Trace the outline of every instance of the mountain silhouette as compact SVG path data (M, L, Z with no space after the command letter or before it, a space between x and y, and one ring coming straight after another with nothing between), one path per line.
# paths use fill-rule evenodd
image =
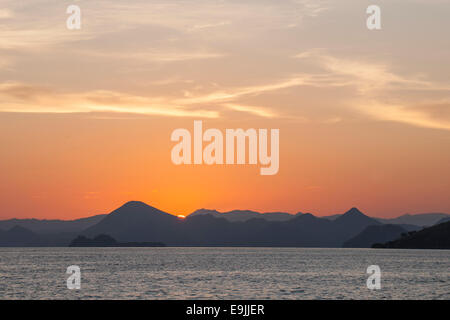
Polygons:
M0 229L7 230L15 226L23 227L38 234L60 233L69 232L80 232L93 225L97 223L107 215L103 214L80 219L72 220L54 220L26 219L16 219L0 220Z
M422 227L427 226L431 226L437 223L442 219L446 218L450 218L450 214L440 213L421 213L423 214L418 214L410 215L412 214L407 214L391 219L384 219L378 218L379 221L386 224L405 224L421 226Z
M360 246L363 241L365 246L372 241L380 242L390 240L382 235L389 233L386 228L367 228L371 226L384 226L379 220L367 216L355 207L344 213L326 217L317 217L308 213L295 215L281 212L263 213L247 210L235 210L221 213L215 210L201 209L182 219L139 201L130 201L107 215L75 220L79 223L88 225L78 232L54 232L58 230L73 230L65 226L61 229L55 227L60 221L53 223L51 228L48 220L32 221L33 226L39 225L41 229L47 224L45 228L52 232L41 234L20 226L11 228L7 231L0 231L0 246L66 246L78 236L94 238L99 235L108 235L120 243L163 243L169 246L248 246L311 247L340 247L349 245ZM397 225L407 231L414 230L420 227L412 225ZM75 221L64 221L70 224Z
M190 214L188 217L192 217L202 215L211 215L218 218L224 218L231 222L245 221L256 218L262 218L268 221L286 221L291 219L295 217L295 215L284 212L268 212L262 213L254 211L248 210L234 210L226 212L220 212L216 210L203 209L199 209Z
M173 240L177 239L177 228L180 223L178 218L168 213L162 211L139 201L131 201L126 203L106 216L101 221L81 233L86 236L95 236L101 234L107 234L121 241L142 241L163 242L167 239Z
M95 225L81 233L86 236L94 236L100 234L107 234L121 241L141 241L162 242L168 245L177 246L271 246L340 247L347 240L360 232L369 225L376 225L381 223L367 216L354 207L334 221L316 217L311 214L298 214L285 221L270 221L263 218L265 214L249 211L231 211L226 214L202 209L183 220L141 202L132 201L115 210ZM238 215L238 221L231 221L225 217L234 214ZM243 215L246 215L245 220L241 220Z
M362 232L358 234L354 237L344 242L343 247L348 248L370 248L373 244L385 242L390 241L396 239L401 236L402 233L407 233L407 230L398 225L386 224L388 225L371 225L365 228Z
M374 248L393 248L416 249L450 249L450 221L448 221L434 226L422 229L422 230L405 234L396 240L390 241L382 244L378 243L373 245Z
M450 221L450 216L448 217L443 218L436 223L437 224L439 224Z
M357 208L354 207L333 221L334 231L335 232L340 234L342 241L349 239L355 236L362 231L368 226L373 225L380 225L381 223L375 219L369 217L365 215Z
M33 232L23 227L19 226L13 226L12 228L6 231L0 231L0 245L5 246L20 247L25 246L23 247L32 246L37 246L41 245L41 240L39 236Z

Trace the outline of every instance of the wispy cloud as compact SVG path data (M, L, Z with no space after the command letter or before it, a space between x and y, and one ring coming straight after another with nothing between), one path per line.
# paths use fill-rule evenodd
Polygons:
M73 42L78 41L81 39L88 39L94 37L85 34L79 33L77 35L71 34L64 30L59 30L53 27L49 27L45 29L36 28L36 27L28 29L9 29L4 27L0 27L0 38L2 39L0 42L0 49L31 49L48 48L54 45L66 42Z
M240 96L248 94L260 94L267 91L271 91L289 87L304 82L296 80L289 81L253 87L238 88L228 93L214 93L192 98L148 97L132 95L114 91L99 90L77 93L64 93L56 92L48 88L13 82L0 83L0 96L2 100L0 104L0 111L7 112L40 113L64 113L87 112L114 112L153 115L217 118L220 114L217 109L221 106L234 111L248 113L262 117L276 117L277 113L266 107L244 105L237 103L221 103L225 101L233 101ZM209 109L204 108L205 103L209 103Z
M432 79L424 74L410 72L409 65L390 64L385 55L376 56L358 46L356 53L347 51L345 45L318 41L313 31L311 36L308 22L327 14L336 4L328 0L252 1L173 1L151 2L143 0L113 2L103 1L82 3L82 30L70 31L65 28L66 10L67 4L54 0L30 10L13 0L4 0L6 9L0 9L0 19L4 19L0 27L0 70L7 70L0 84L0 111L21 112L105 112L176 116L220 117L223 111L243 112L260 117L289 117L299 119L306 117L325 123L345 121L345 116L350 113L379 120L395 121L421 127L446 128L449 117L446 113L437 118L429 105L435 105L440 100L450 99L450 84ZM332 48L310 50L294 55L304 45L291 40L304 37L305 46L322 44ZM31 80L49 84L48 88L26 84ZM296 29L286 29L287 25L305 27ZM254 45L261 45L261 53L256 50ZM331 106L334 98L338 107ZM6 82L14 78L19 82ZM413 97L420 97L420 101L415 101ZM247 72L251 68L257 72ZM414 108L419 104L425 107Z
M162 63L175 62L179 62L191 60L198 60L220 58L226 55L222 53L202 51L192 51L180 50L176 51L172 50L142 50L138 52L108 52L89 50L79 50L80 54L87 56L101 58L105 58L119 60L129 59L129 61L135 61L158 62Z
M370 101L364 103L364 105L358 104L354 106L358 109L356 110L362 111L367 114L378 120L400 122L420 127L427 128L450 130L450 118L436 118L427 110L416 110L408 106L404 105L384 104L380 102L368 102ZM449 105L446 107L450 107L450 103Z
M215 28L229 25L232 23L229 21L221 21L223 22L211 23L199 24L195 25L188 29L189 31L193 32L198 31L202 31L206 29Z
M321 75L329 80L334 79L337 83L330 82L329 85L352 85L358 88L363 93L367 93L384 89L389 86L399 89L402 85L405 89L416 90L450 90L450 84L435 83L425 80L423 75L419 76L402 76L390 71L390 67L384 63L369 62L358 59L342 58L338 58L334 56L326 54L320 49L302 52L293 56L300 59L311 59L327 73Z
M232 101L244 96L251 95L259 95L265 93L298 86L307 84L310 77L308 76L296 76L275 82L252 86L232 88L227 90L217 91L205 94L195 95L187 91L187 97L176 100L179 102L185 104L193 104L206 103L219 102Z
M316 82L315 85L332 86L343 85L355 88L358 93L352 97L347 98L347 106L356 110L360 113L378 120L391 121L409 124L415 126L427 128L450 130L450 116L433 117L431 108L424 107L420 109L414 108L416 102L406 99L392 98L398 91L419 92L428 91L439 92L442 96L450 98L450 84L428 80L423 76L402 76L391 71L389 66L385 64L364 61L356 59L344 59L325 54L322 50L311 50L294 56L299 59L309 59L321 67L329 82L323 81ZM428 104L436 104L432 99Z
M279 116L275 112L267 108L263 107L255 106L251 106L238 104L234 104L228 103L229 104L224 104L224 106L232 110L237 111L244 112L267 118L273 118Z
M214 110L206 110L199 108L186 108L182 106L172 104L168 101L161 98L152 98L132 95L119 92L109 91L96 91L77 93L64 93L54 92L46 88L32 86L19 83L13 83L9 82L0 84L0 111L5 112L40 113L71 113L104 112L127 113L146 115L156 115L182 117L192 117L217 118L220 114Z

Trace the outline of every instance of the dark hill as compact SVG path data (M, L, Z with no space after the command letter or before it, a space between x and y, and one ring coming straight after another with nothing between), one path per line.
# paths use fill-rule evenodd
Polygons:
M203 215L211 215L217 218L224 218L231 222L244 222L256 218L260 218L264 219L268 221L286 221L291 219L295 217L295 215L284 212L268 212L262 213L254 211L248 210L234 210L226 212L220 212L216 210L203 209L199 209L190 214L188 217L191 217Z
M181 220L174 216L150 206L142 202L136 201L130 201L112 212L95 225L85 230L82 234L88 236L93 236L101 234L107 234L121 241L141 241L164 242L173 242L178 239L178 228Z
M365 215L359 210L354 207L333 221L334 232L339 235L339 240L342 241L341 244L342 245L344 241L354 237L362 231L368 226L373 225L381 225L381 223L375 219L369 217Z
M437 224L439 224L450 221L450 217L446 217L444 218L443 218L436 223Z
M80 232L91 226L95 225L97 223L107 215L96 215L90 217L73 220L54 220L26 219L16 219L0 220L0 229L7 230L15 226L23 227L35 233L39 234L43 234L75 232Z
M444 218L449 218L450 216L449 214L441 213L423 213L419 214L405 214L401 216L395 218L389 219L384 219L378 218L379 221L386 224L406 224L420 226L422 227L427 226L431 226L437 223Z
M373 244L385 242L390 241L396 239L401 236L402 233L406 233L408 231L400 226L396 225L371 225L366 227L363 231L351 239L344 242L343 247L348 248L370 248Z
M399 238L399 239L382 244L376 244L372 246L375 248L394 248L417 249L450 249L450 222L446 222L430 227L422 229L421 231L411 232L404 236Z
M4 231L0 231L0 246L17 247L39 246L41 244L41 240L39 236L33 232L23 227L19 226L13 226L10 230Z

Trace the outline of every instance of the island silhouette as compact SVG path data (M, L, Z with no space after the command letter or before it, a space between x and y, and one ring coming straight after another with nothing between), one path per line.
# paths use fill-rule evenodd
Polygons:
M88 238L84 236L79 236L70 242L69 247L162 247L166 245L158 242L128 242L122 243L117 241L113 238L111 236L102 234L97 236L93 238Z

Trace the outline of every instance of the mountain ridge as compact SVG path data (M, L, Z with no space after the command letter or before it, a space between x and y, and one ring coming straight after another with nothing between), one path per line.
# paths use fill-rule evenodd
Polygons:
M49 233L74 232L78 232L83 230L89 226L94 224L98 222L108 214L101 214L72 220L46 219L39 219L33 218L19 219L15 218L4 220L0 220L0 229L6 230L18 225L30 230L38 234Z
M107 234L121 241L142 241L161 242L174 246L241 246L245 245L254 246L309 246L316 247L323 246L340 247L344 241L351 236L362 231L366 226L381 223L365 215L356 208L352 208L334 221L327 220L310 214L289 215L289 220L270 220L264 219L264 215L254 211L234 210L226 214L203 209L197 214L193 214L181 219L141 202L131 201L114 210L97 224L82 232L83 236L94 236L100 234ZM232 222L226 218L233 214L238 215L245 215L245 219L240 218ZM275 213L278 219L279 213Z
M292 214L284 212L273 212L261 213L250 210L234 210L222 213L216 210L204 209L197 210L183 219L139 201L129 201L106 215L99 215L82 219L83 223L88 222L86 228L78 231L47 234L37 234L36 243L46 246L57 246L66 245L77 236L93 237L103 234L107 234L121 242L161 242L171 246L256 246L309 247L340 247L353 238L359 235L369 226L381 226L385 225L376 218L367 216L357 208L353 207L342 214L334 215L332 220L328 217L318 217L310 213L302 213ZM7 231L0 231L0 246L5 245L12 245L21 241L17 237L23 229L12 229ZM421 229L420 227L412 225L397 225L409 231ZM4 221L0 221L0 230L2 225ZM8 220L10 224L15 220ZM8 237L14 240L9 242Z
M241 221L245 221L249 220L253 218L262 218L266 219L270 221L286 221L293 218L298 214L292 214L285 212L261 212L250 210L243 210L237 209L229 211L221 212L217 210L213 209L207 209L203 208L195 211L188 215L187 217L191 217L201 215L206 215L208 214L216 217L220 217L225 218L232 222Z

